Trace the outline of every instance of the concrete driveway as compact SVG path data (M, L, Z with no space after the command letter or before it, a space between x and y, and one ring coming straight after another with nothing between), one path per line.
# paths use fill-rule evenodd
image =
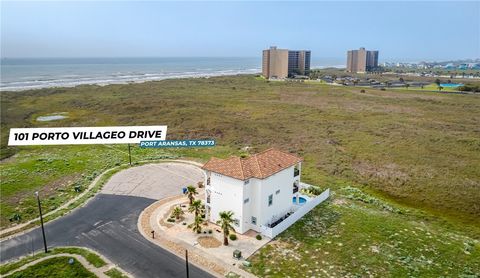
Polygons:
M102 194L109 194L142 197L158 200L167 197L177 195L182 193L181 188L190 185L197 185L198 182L204 180L204 175L202 170L195 166L182 163L162 163L160 164L151 164L130 168L114 175L102 189Z
M103 192L97 195L84 206L75 210L69 214L45 225L47 242L49 247L72 245L88 247L95 250L105 256L135 277L186 277L184 260L145 239L136 228L139 215L145 208L157 200L166 197L179 194L182 187L203 179L201 170L193 166L179 163L158 164L134 167L118 173L106 184ZM0 242L0 262L3 263L8 260L33 253L42 252L42 231L38 228L25 234ZM190 270L190 277L212 277L211 275L191 265ZM147 195L147 197L136 195Z

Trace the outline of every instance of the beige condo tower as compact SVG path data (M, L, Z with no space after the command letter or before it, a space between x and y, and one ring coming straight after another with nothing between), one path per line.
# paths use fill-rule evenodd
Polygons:
M351 50L347 52L347 71L357 73L355 72L362 73L367 72L373 70L378 67L378 51L369 51L362 47L358 50Z
M307 50L297 50L279 49L276 47L270 47L269 49L263 50L262 65L262 74L265 78L272 79L283 79L288 77L303 76L308 75L310 71L310 63L311 51Z
M279 49L276 47L270 47L270 49L264 50L263 49L262 74L265 78L271 79L285 79L288 75L288 49Z

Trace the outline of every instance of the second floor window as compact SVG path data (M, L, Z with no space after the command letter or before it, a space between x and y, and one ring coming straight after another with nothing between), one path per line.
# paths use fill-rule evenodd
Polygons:
M273 203L273 194L272 194L268 196L268 206L271 206Z
M297 177L300 173L300 171L298 166L297 164L294 168L294 177Z

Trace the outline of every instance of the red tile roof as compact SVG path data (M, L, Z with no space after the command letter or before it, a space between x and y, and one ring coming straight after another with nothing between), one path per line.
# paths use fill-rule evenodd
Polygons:
M246 158L232 157L225 159L211 158L207 163L203 165L202 169L228 176L236 179L245 180L253 177L255 178L264 179L282 170L292 166L304 160L303 159L295 155L272 148Z

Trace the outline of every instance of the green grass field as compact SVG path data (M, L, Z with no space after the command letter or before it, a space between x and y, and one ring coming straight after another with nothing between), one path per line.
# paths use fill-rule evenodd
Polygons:
M6 277L13 278L54 278L77 277L93 278L98 277L91 272L90 272L77 261L70 265L68 261L70 259L67 257L54 257L56 258L51 258L29 267L24 270L16 272Z
M450 270L452 275L478 271L478 240L480 236L480 110L480 96L406 90L385 90L365 89L366 93L360 93L361 88L332 86L306 82L271 82L250 76L168 80L138 84L49 89L21 92L2 92L2 158L0 169L2 173L1 196L1 228L16 224L8 219L19 213L22 222L37 216L32 192L39 189L44 197L45 211L51 210L75 195L74 184L84 186L103 170L127 161L126 146L58 146L6 148L6 139L10 127L133 125L168 125L167 139L192 139L215 138L218 146L214 148L185 150L152 150L133 148L134 161L170 157L183 157L204 161L213 156L225 157L242 153L242 148L250 146L253 153L269 147L276 147L297 153L305 158L302 178L306 182L333 189L340 204L333 202L316 210L308 224L322 230L325 223L315 215L332 214L337 216L325 222L332 223L325 231L315 230L311 236L297 239L300 248L315 242L317 232L320 252L329 252L329 264L339 267L338 274L365 274L362 265L374 272L381 269L391 273L433 276ZM401 216L378 207L348 199L344 188L359 188L367 194L403 211ZM380 254L368 252L353 261L348 246L361 247L367 237L377 237L368 243L367 248L385 250ZM435 240L435 253L418 253L419 241L429 239L426 233L420 232L419 227L429 231ZM266 269L273 269L276 261L260 258L255 254L252 272L265 274ZM399 260L422 260L422 256L439 264L430 268L419 262L418 269L408 270ZM402 249L397 254L388 239L396 229L418 232L418 237L407 232L399 232ZM60 121L35 122L36 116L67 111L69 118ZM324 243L338 237L343 240L343 248L331 248ZM466 268L449 270L447 262L452 256ZM298 236L296 226L280 237ZM273 242L259 253L275 249ZM463 245L466 241L469 247L466 255ZM443 244L454 246L450 252ZM389 261L393 266L379 267Z
M249 258L253 266L249 270L260 277L285 277L286 272L292 277L445 277L477 277L480 273L480 243L467 237L460 236L442 227L419 220L415 220L410 216L380 210L376 207L357 201L353 201L338 196L316 208L266 246Z
M106 265L106 262L100 257L96 254L91 252L87 249L75 247L58 247L56 248L50 249L48 253L38 253L32 256L28 256L16 261L5 264L0 265L0 274L4 275L28 263L39 259L44 257L62 253L73 254L77 254L83 256L89 263L98 268Z
M410 88L402 87L398 87L392 88L390 89L397 90L403 90L422 91L430 91L442 93L443 92L461 92L457 89L459 88L449 87L442 87L442 89L440 90L438 89L438 85L434 83L427 85L422 88L420 87L408 87Z

